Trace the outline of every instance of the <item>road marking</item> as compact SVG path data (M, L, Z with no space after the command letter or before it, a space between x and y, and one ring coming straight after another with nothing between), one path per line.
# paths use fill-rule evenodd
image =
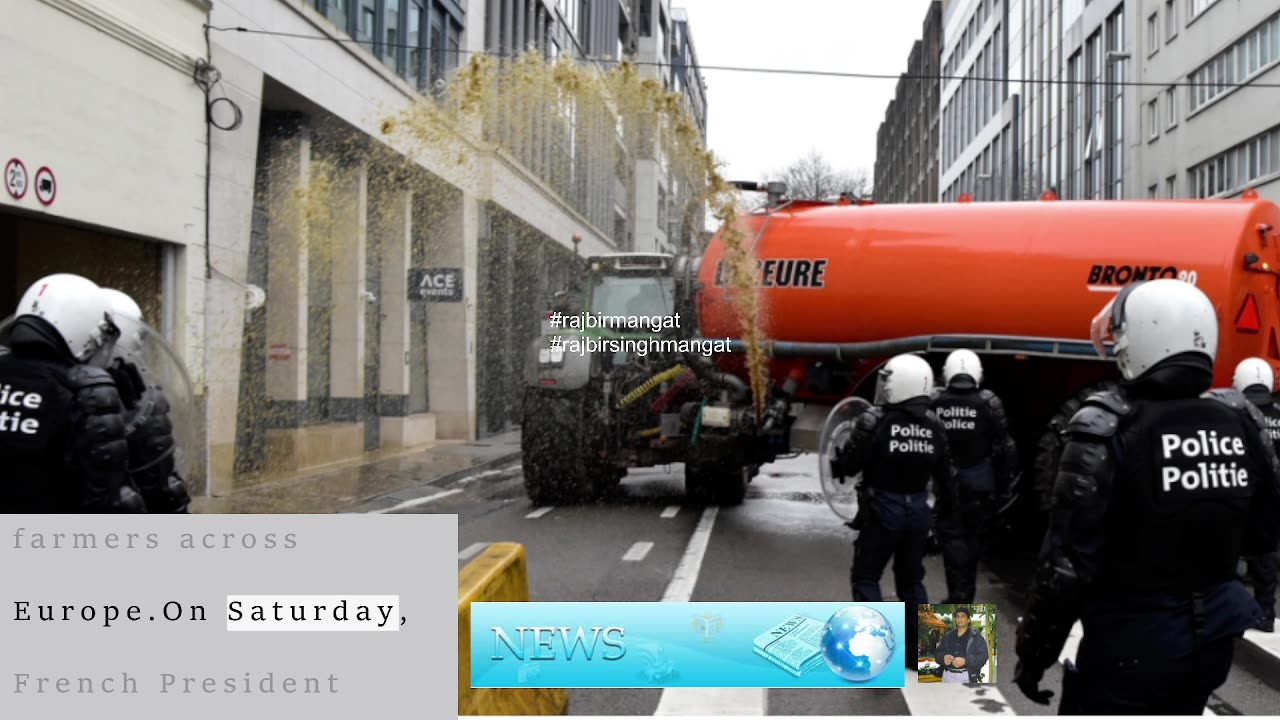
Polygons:
M705 509L687 545L686 550L661 600L665 602L688 602L692 595L707 548L718 510L717 506Z
M654 542L642 541L634 544L624 555L622 561L642 561L654 546Z
M762 716L767 714L765 711L767 690L762 688L666 688L663 692L659 705L654 714L658 716L683 716L687 717L726 716Z
M429 503L439 499L461 493L462 489L454 489L444 491L428 496L417 498L402 502L394 506L387 508L369 511L369 514L386 514L415 507Z
M1060 654L1060 661L1070 660L1074 663L1076 659L1080 642L1083 636L1083 627L1081 621L1076 621L1071 629Z
M1280 633L1264 633L1259 630L1245 630L1244 639L1252 643L1271 655L1275 660L1280 660Z
M767 688L665 688L654 714L660 716L767 716ZM687 545L686 550L662 598L662 602L688 602L692 596L707 549L718 510L715 506L705 509Z
M478 554L491 544L487 542L477 542L469 546L460 552L459 551L458 558L460 560L467 560Z
M525 516L528 519L535 519L540 518L552 511L555 507L541 507L529 513Z
M660 515L661 518L666 519L674 518L679 512L681 506L670 506L665 508Z
M912 715L944 716L975 715L979 716L998 715L1017 715L995 684L919 683L917 671L907 669L902 693Z

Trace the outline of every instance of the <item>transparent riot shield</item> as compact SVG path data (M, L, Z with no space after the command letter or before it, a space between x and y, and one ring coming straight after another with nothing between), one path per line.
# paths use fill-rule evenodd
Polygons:
M107 369L115 375L126 407L127 430L131 434L146 426L156 414L168 413L175 443L171 452L175 471L188 483L201 476L199 458L202 446L199 436L200 419L192 385L184 362L158 331L141 321L117 316L113 317L120 331L107 361ZM164 460L170 453L162 453L152 457L134 457L131 470L140 471Z
M818 447L819 472L824 496L833 512L844 521L853 521L858 511L857 483L861 481L861 474L850 477L835 477L832 471L831 464L838 450L847 443L853 432L858 418L872 406L861 397L851 397L840 402L832 409L824 426Z
M113 343L88 362L112 372L125 405L126 431L131 436L157 413L168 413L175 443L172 450L155 456L138 458L131 463L133 472L145 469L173 456L175 472L188 481L202 476L200 454L203 446L199 436L200 419L192 385L184 363L159 333L143 322L113 316L120 333ZM15 317L11 316L0 321L0 354L9 352L9 341ZM135 447L146 447L144 443L130 444Z

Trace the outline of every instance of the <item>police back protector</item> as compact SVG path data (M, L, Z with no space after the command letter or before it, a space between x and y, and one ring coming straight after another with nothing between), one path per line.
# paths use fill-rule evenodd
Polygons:
M1106 522L1107 545L1102 573L1104 586L1146 592L1201 590L1233 579L1250 513L1249 508L1256 483L1265 482L1268 468L1260 434L1243 409L1209 397L1156 401L1135 400L1120 424L1115 446L1117 464Z
M977 389L970 390L946 388L933 403L933 411L946 430L951 457L957 468L967 468L989 460L992 454L993 422L983 394Z
M0 461L6 480L0 484L0 512L59 512L74 506L78 498L75 485L61 481L66 473L66 449L69 445L72 391L67 385L65 369L54 363L21 357L0 347Z
M924 404L912 405L886 407L884 418L879 424L874 441L874 460L863 471L865 483L873 490L902 493L915 493L924 491L933 475L944 447L945 433L941 424Z

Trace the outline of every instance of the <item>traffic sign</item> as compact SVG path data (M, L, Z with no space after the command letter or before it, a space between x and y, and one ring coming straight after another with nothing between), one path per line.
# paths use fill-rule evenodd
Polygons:
M28 183L28 176L26 168L19 158L11 158L6 164L4 172L4 179L7 192L16 200L21 200L26 194Z
M57 182L51 169L47 166L43 166L37 170L35 177L35 194L38 200L45 206L51 205L56 196L57 188Z

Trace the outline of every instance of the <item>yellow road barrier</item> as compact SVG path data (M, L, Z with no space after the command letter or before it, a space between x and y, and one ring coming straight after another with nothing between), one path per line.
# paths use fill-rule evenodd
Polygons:
M501 716L506 715L567 715L569 698L567 690L534 688L522 689L470 688L471 647L470 632L472 602L528 602L529 598L526 552L523 545L514 543L495 543L461 569L459 575L458 624L458 649L459 715Z

